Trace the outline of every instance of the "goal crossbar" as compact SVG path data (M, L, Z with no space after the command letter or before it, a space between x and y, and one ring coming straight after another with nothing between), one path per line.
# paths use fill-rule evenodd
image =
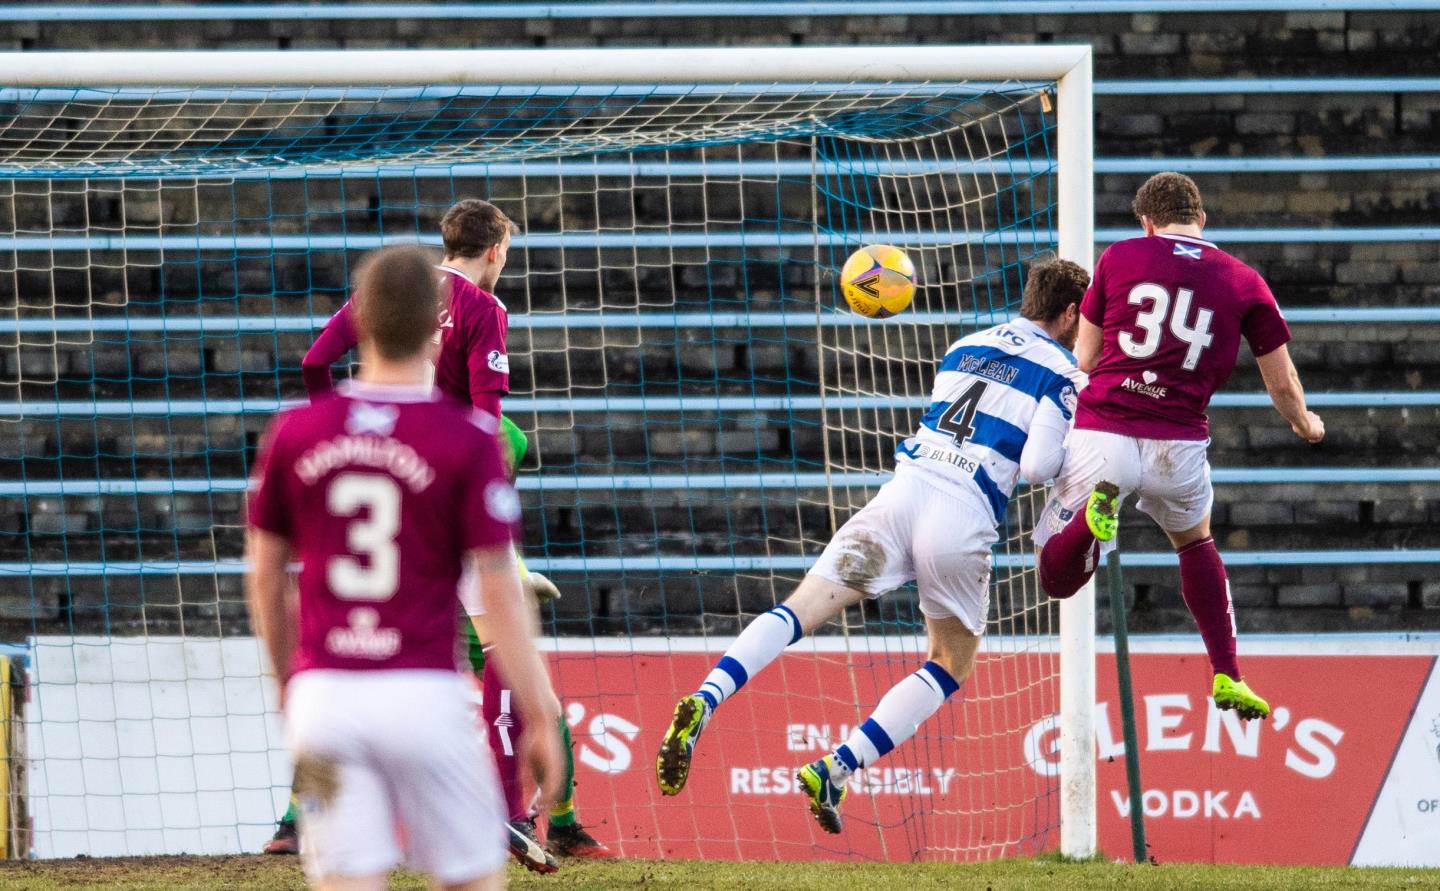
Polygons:
M922 45L905 47L697 48L497 50L137 51L93 52L0 53L0 85L34 87L364 85L410 86L463 84L682 83L868 81L957 81L986 79L1061 81L1091 64L1089 45L983 46Z

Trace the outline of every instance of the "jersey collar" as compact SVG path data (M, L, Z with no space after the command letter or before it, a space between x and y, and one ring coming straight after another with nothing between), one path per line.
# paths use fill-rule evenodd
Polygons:
M437 402L440 397L437 391L428 386L372 383L352 378L339 383L335 389L340 395L365 401L399 403Z
M482 292L490 296L499 305L501 309L508 311L503 302L494 294L482 288L472 279L459 270L451 266L444 264L439 264L436 268L444 272L447 272L463 279Z
M456 268L445 264L440 264L435 267L442 271L450 273L463 279L473 285L477 285L475 281Z
M1072 352L1057 341L1050 337L1039 324L1022 316L1016 316L1009 324L1027 330L1035 336L1057 348L1072 364L1076 364L1076 358Z
M1197 244L1218 249L1218 246L1212 242L1202 239L1179 234L1156 232L1158 237L1174 240L1192 244Z

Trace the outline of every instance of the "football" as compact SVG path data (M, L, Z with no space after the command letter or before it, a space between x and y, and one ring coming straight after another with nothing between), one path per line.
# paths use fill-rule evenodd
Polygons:
M841 270L841 289L847 304L855 313L868 318L885 318L903 311L910 305L916 286L915 265L903 251L893 246L880 244L864 246L850 255Z

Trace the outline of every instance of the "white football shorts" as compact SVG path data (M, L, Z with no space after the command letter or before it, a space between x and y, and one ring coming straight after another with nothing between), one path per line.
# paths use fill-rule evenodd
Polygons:
M902 465L876 495L838 530L810 572L876 599L914 579L917 583L921 613L930 618L958 617L976 636L984 633L988 609L991 548L998 538L990 508L977 488L973 495L928 483L923 474Z
M312 883L331 877L379 875L403 864L427 873L439 883L461 883L502 871L507 857L505 816L492 759L476 725L472 690L457 672L425 670L354 671L314 670L300 673L289 683L285 715L287 743L295 763L302 865Z
M1208 440L1165 440L1130 437L1102 431L1075 429L1069 435L1064 465L1033 533L1036 547L1042 547L1050 536L1060 531L1083 506L1097 482L1106 480L1119 486L1122 502L1132 494L1138 494L1137 507L1156 521L1165 532L1182 532L1196 527L1209 513L1213 503L1213 491L1207 457ZM1103 554L1115 549L1115 541L1101 544Z

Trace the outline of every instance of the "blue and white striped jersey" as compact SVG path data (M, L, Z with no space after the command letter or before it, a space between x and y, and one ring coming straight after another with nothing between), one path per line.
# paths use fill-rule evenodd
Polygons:
M962 338L950 346L937 372L930 404L915 435L902 442L896 452L897 466L921 471L938 483L978 491L991 508L996 524L1003 522L1008 502L1020 476L1021 457L1038 413L1054 414L1056 423L1047 425L1046 430L1061 430L1073 418L1078 392L1085 385L1085 375L1078 370L1073 354L1051 338L1034 322L1017 316L1013 321Z

